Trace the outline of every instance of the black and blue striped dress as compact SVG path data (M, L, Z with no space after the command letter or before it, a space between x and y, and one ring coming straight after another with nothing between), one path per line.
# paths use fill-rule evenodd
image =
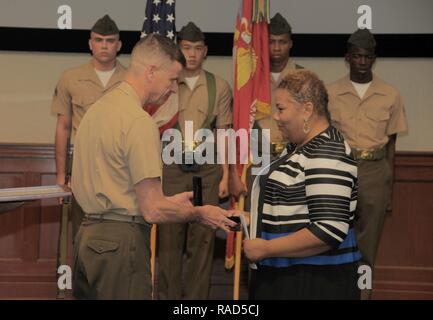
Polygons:
M286 150L279 159L273 162L266 174L259 175L253 185L251 211L251 236L269 240L274 238L283 237L305 228L331 247L329 251L313 256L299 258L283 257L268 258L258 262L259 268L258 274L277 271L274 275L279 274L285 270L293 272L294 268L301 270L317 270L320 275L324 269L335 270L339 273L339 265L345 268L350 264L350 274L357 271L353 269L361 255L358 249L353 225L357 199L357 163L350 155L351 150L338 130L331 126L297 150L295 145L289 144ZM315 281L314 277L308 281Z

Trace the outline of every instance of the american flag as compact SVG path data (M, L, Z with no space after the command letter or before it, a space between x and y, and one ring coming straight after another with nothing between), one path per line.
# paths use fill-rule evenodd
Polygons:
M175 0L147 0L146 7L146 11L141 36L141 38L151 33L157 33L161 35L164 35L174 41L175 37ZM168 98L161 106L151 105L146 105L146 111L151 115L158 126L161 136L166 129L172 128L176 125L178 117L178 93L173 93Z
M147 0L145 15L144 20L141 37L143 37L151 33L157 33L165 36L173 40L175 39L176 30L175 29L175 0Z

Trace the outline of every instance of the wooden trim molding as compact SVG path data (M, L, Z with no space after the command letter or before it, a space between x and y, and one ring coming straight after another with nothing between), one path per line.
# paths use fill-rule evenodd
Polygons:
M9 174L13 173L36 172L40 174L55 174L55 150L53 144L8 144L0 143L0 173L4 174L9 173ZM39 184L29 184L30 182L26 181L24 185L18 185L15 187L34 186ZM6 186L2 185L2 181L0 179L0 187L5 188L14 186Z
M24 143L0 143L0 158L41 158L54 159L55 155L55 148L54 144ZM433 167L433 152L399 151L396 154L396 158L395 162L396 166L419 167Z
M55 149L53 144L10 144L0 143L0 158L7 159L5 158L14 159L54 159L55 155Z

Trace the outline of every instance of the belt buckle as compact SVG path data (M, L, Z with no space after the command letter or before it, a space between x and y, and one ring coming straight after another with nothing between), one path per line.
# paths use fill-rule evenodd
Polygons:
M202 142L197 140L190 141L182 140L182 148L183 152L194 152L195 150Z
M373 160L374 156L372 151L368 150L362 150L360 155L361 159L369 160Z

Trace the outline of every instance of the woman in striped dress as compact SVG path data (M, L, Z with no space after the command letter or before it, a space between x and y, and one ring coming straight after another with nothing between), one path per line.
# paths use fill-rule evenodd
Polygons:
M328 96L323 82L312 72L305 70L299 70L287 75L280 84L276 92L277 111L273 115L283 135L290 143L279 159L270 164L263 174L257 176L253 186L251 202L250 228L252 240L244 240L244 252L249 260L257 263L258 268L251 271L250 290L250 299L359 299L357 262L360 258L353 227L353 223L357 196L357 168L355 160L351 156L351 150L340 132L330 125L328 109Z

